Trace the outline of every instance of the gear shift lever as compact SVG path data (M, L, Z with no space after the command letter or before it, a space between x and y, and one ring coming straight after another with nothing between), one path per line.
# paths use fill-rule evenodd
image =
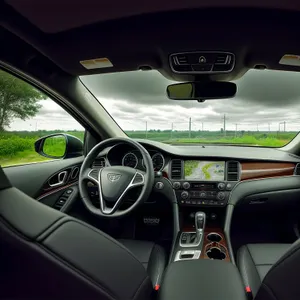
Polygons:
M195 220L196 236L196 241L199 241L201 239L204 232L206 220L206 214L203 212L196 212L195 216Z
M204 212L196 212L195 215L195 232L182 232L180 239L180 246L183 247L202 247L204 230L205 228L206 216Z

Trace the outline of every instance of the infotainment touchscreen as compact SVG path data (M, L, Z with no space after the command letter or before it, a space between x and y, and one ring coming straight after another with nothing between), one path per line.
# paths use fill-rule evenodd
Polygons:
M184 162L184 171L185 179L189 180L206 181L224 181L225 177L225 162L223 161L203 161L189 160Z

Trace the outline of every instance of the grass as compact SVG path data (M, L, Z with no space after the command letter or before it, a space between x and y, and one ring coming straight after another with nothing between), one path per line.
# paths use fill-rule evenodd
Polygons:
M297 135L297 132L280 132L276 133L262 132L240 132L238 137L235 137L235 131L226 131L226 137L219 131L203 131L205 132L193 131L190 133L187 131L176 131L172 132L168 130L164 131L156 130L158 131L150 130L147 134L143 131L130 131L126 132L130 138L146 138L172 144L226 144L247 145L271 147L282 147ZM2 167L50 160L37 154L34 149L34 144L36 140L44 136L54 133L60 133L60 131L43 131L31 132L26 131L22 132L0 132L0 164ZM65 147L65 143L63 139L56 138L48 142L44 151L53 156L63 156ZM67 134L74 135L83 141L84 135L84 131L68 131Z
M282 140L271 137L260 139L250 136L246 136L244 137L231 138L211 139L175 139L171 141L174 144L178 144L189 143L193 144L197 143L197 144L201 143L206 144L226 144L247 145L261 146L272 147L281 147L285 145L290 141L288 140Z

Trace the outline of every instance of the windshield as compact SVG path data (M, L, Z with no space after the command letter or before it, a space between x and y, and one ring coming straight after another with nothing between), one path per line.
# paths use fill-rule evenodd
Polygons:
M138 71L97 75L84 76L80 78L129 137L149 139L172 144L235 144L255 146L280 147L291 141L298 133L300 126L300 80L300 75L295 72L249 70L243 77L235 81L238 90L234 99L208 100L201 104L196 101L179 101L169 100L166 95L166 87L173 82L165 78L157 71Z

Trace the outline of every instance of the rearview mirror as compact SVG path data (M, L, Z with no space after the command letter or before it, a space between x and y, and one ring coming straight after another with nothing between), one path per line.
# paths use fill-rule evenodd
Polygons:
M61 134L53 134L43 137L39 139L35 142L35 151L42 156L55 159L77 157L83 155L83 144L81 140L71 135L67 134Z
M176 100L196 100L199 102L203 102L210 99L226 99L234 97L236 93L237 89L236 84L229 82L189 82L185 83L173 84L167 87L167 94L169 99Z

